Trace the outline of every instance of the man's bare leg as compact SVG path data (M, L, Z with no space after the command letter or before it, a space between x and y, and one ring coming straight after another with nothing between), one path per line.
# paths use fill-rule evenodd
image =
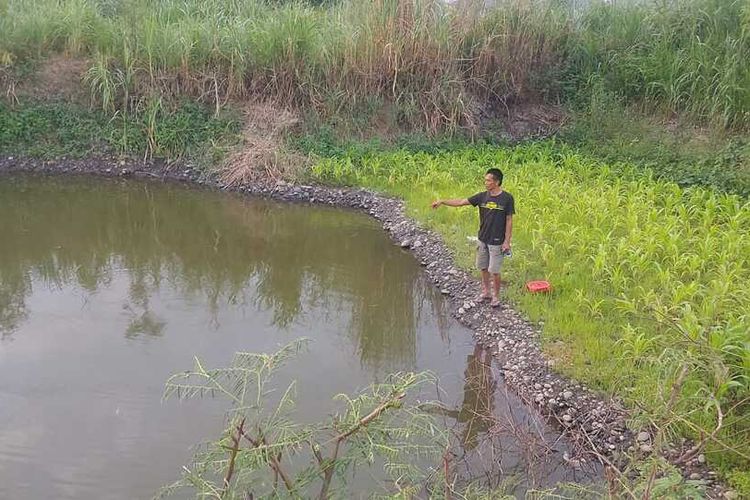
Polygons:
M493 293L491 301L491 306L499 306L500 282L501 284L500 273L496 274L492 273L492 285Z
M482 280L482 288L481 295L486 297L491 298L491 274L486 270L481 270Z

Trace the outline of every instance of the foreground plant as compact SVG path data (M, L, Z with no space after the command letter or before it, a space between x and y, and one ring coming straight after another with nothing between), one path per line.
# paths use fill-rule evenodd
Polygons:
M195 456L193 463L185 468L181 479L163 490L161 497L185 488L194 492L198 498L251 498L275 496L302 498L346 497L347 485L355 469L382 464L379 489L408 498L421 490L430 471L418 463L439 464L445 448L446 434L434 424L433 419L410 402L407 393L428 382L435 382L434 377L427 373L398 373L354 397L339 395L333 399L345 405L324 424L300 425L293 420L295 383L291 383L283 393L275 394L269 383L273 375L306 344L306 340L297 340L273 354L237 353L229 367L207 370L197 358L194 370L174 375L167 381L165 398L189 399L208 396L222 397L230 402L224 433L218 441L210 442Z

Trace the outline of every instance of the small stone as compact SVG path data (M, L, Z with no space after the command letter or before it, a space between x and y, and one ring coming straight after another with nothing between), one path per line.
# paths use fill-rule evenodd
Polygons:
M400 244L401 247L404 248L408 248L411 246L411 242L408 240L403 240Z
M617 447L613 444L609 444L608 447L611 450L615 450L616 448Z
M463 315L465 313L465 309L463 308L459 308L458 310L458 314Z
M647 444L644 444L640 446L640 448L641 452L646 453L650 453L653 451L653 447L652 446Z
M637 436L637 441L640 442L646 442L650 440L650 435L648 432L642 431Z
M694 481L699 480L702 478L701 474L696 472L691 474L690 473L689 479Z
M443 295L447 295L450 294L450 290L446 288L444 288L440 290Z
M724 498L730 500L734 500L740 497L738 495L735 491L731 490L727 490L729 491L724 492Z
M535 383L534 385L534 389L536 390L540 390L542 389L542 385L538 383Z
M418 240L413 243L412 248L420 248L422 246L422 242Z
M569 414L565 414L562 416L562 420L566 423L568 423L572 422L573 418Z
M705 455L704 454L700 454L697 458L697 460L700 464L704 464L706 461Z
M573 397L573 393L570 391L564 391L562 395L564 400L565 399L568 400L572 398Z

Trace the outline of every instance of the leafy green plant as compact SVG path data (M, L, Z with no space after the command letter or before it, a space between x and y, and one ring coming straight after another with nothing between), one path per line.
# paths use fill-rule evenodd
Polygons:
M182 478L162 491L162 495L169 495L183 488L191 489L199 498L240 498L281 495L296 498L309 498L314 492L321 498L346 496L346 485L355 469L380 464L389 481L389 492L404 497L412 496L423 487L429 472L421 468L418 462L438 463L445 448L446 434L437 427L427 413L420 410L407 396L407 392L435 379L427 373L398 373L354 397L339 395L333 399L344 407L325 424L300 425L291 418L294 406L295 383L290 384L281 394L274 395L270 383L275 372L305 345L306 340L297 340L285 346L274 354L237 353L228 367L207 370L197 358L194 370L174 375L166 383L165 398L189 399L212 396L228 400L227 425L220 440L207 444L184 471Z

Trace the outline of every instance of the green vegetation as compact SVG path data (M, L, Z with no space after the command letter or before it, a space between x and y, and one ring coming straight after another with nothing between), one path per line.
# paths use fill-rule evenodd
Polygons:
M699 440L710 434L717 438L707 442L709 460L726 470L746 471L750 454L750 417L748 410L750 379L750 339L746 336L750 303L750 207L744 199L699 188L684 190L674 184L657 180L627 165L606 166L548 142L514 148L470 148L436 155L400 152L322 159L311 169L316 180L375 188L405 198L410 214L440 232L455 251L459 264L471 268L472 249L466 238L476 232L476 214L470 210L429 210L430 200L470 195L481 189L481 171L488 165L499 166L506 174L506 187L519 200L514 242L516 258L508 265L509 295L534 320L544 319L544 343L563 372L622 398L638 411L640 424L657 421L672 435L687 435ZM524 281L547 278L556 289L550 297L531 296L523 292ZM673 386L676 399L671 404Z
M666 118L647 113L639 106L626 106L622 100L600 88L589 96L589 101L583 104L576 110L570 123L558 135L557 139L609 164L624 162L649 170L657 177L675 182L682 186L709 186L725 192L735 193L745 197L750 196L750 139L746 134L709 127L697 126L680 117Z
M61 103L34 103L14 108L0 103L0 152L52 159L64 156L77 158L109 152L122 155L155 156L171 159L190 159L205 165L215 164L236 141L239 130L239 121L231 116L214 117L200 106L190 102L169 109L158 100L144 111L110 116L102 112L83 109L78 106Z
M252 498L351 498L354 493L349 482L370 475L367 489L374 498L412 498L416 496L434 498L511 498L500 491L486 492L473 485L467 488L468 495L458 491L446 457L450 446L450 433L439 426L426 409L436 403L420 403L413 398L422 386L438 383L431 373L397 373L351 397L343 394L335 396L332 404L339 409L327 422L303 425L294 420L295 382L291 383L280 395L273 394L272 379L276 372L307 343L304 339L291 343L272 354L237 352L229 366L207 370L197 358L194 370L173 375L167 382L165 398L174 396L181 399L219 397L228 401L227 424L220 440L207 443L183 472L181 479L162 490L159 497L169 496L184 489L192 490L196 498L234 499ZM587 492L582 488L576 488L576 492Z
M225 98L275 98L330 114L355 111L376 116L387 102L395 105L394 119L429 131L477 127L480 110L521 99L563 99L576 101L598 86L630 102L642 102L669 112L679 111L727 127L747 127L750 116L750 9L746 0L689 0L678 5L635 2L596 3L581 13L563 3L544 0L533 2L499 1L494 8L484 9L479 1L457 8L437 0L395 0L323 2L322 7L303 2L217 1L76 0L67 2L1 0L0 5L0 64L11 67L57 54L90 58L89 84L105 106L126 105L129 97L155 90L167 95L190 95L222 106Z
M295 385L294 381L279 395L272 395L271 377L307 343L304 339L290 343L274 354L236 353L230 366L208 370L196 358L195 369L174 375L167 382L165 396L186 399L218 396L228 401L227 426L221 439L207 444L190 466L185 468L181 479L161 492L165 496L184 488L192 490L197 498L245 498L256 495L261 498L312 498L346 497L346 481L351 478L354 469L381 464L389 483L402 498L408 498L419 492L430 471L419 467L414 459L423 458L430 464L439 463L447 445L447 434L436 426L429 414L421 410L405 396L422 385L436 380L428 373L398 373L354 397L340 395L334 398L344 406L328 423L301 425L293 420Z

